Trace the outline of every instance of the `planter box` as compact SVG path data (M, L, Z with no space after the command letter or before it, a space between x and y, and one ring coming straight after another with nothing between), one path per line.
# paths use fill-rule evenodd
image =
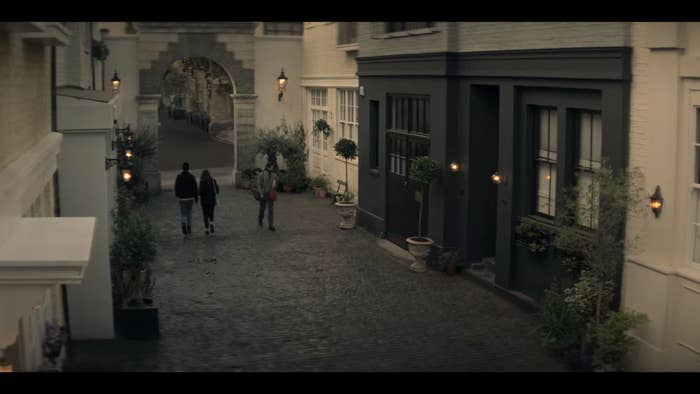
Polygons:
M123 308L119 311L118 328L118 334L124 338L129 339L156 339L160 337L158 308L151 306L145 306L141 307L127 307Z

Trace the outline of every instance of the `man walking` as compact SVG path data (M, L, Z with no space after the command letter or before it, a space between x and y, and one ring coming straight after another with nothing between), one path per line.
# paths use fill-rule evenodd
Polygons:
M275 197L273 191L276 186L276 175L277 169L275 164L268 162L263 172L258 175L257 184L257 189L260 194L260 208L258 218L258 223L261 228L263 225L263 221L266 205L268 208L268 226L270 231L275 231L275 228L273 224L273 210Z
M185 162L182 165L182 172L177 177L175 183L175 195L179 200L183 235L186 239L191 236L192 209L194 204L198 202L198 189L196 179L189 171L189 163Z

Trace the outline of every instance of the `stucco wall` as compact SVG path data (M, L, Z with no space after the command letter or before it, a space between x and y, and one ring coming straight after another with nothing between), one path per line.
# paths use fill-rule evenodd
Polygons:
M679 370L700 371L700 320L695 312L700 304L700 264L691 263L695 236L693 223L696 213L697 198L691 187L694 174L696 127L695 121L696 109L700 104L700 62L697 57L700 52L700 23L657 22L651 23L632 23L631 32L633 76L630 103L630 165L640 167L645 176L645 189L650 195L659 184L665 203L658 219L649 212L643 217L631 218L628 227L628 239L639 237L638 248L629 253L624 272L623 287L623 305L648 315L650 321L634 331L638 341L630 360L630 367L635 370Z
M308 175L312 177L323 174L327 176L331 184L329 188L334 192L337 188L337 180L345 180L345 162L335 154L333 147L341 137L338 109L338 89L358 88L357 65L356 59L357 51L337 46L339 24L335 22L305 22L304 27L302 74L302 83L303 87L302 96L302 117L305 129L308 133L307 144L309 150ZM313 125L311 119L309 88L327 88L327 98L328 122L334 132L328 139L328 151L313 148ZM360 158L348 163L348 174L349 190L357 196L359 188L357 168ZM358 143L359 126L355 133L355 139ZM359 105L360 98L358 94L355 105Z
M255 38L255 64L256 78L255 82L256 106L256 128L269 128L279 125L282 118L291 126L300 120L303 96L300 84L302 69L301 55L302 51L302 37L272 36L260 36ZM288 79L285 93L281 101L278 100L278 77L282 68L284 68L285 75Z

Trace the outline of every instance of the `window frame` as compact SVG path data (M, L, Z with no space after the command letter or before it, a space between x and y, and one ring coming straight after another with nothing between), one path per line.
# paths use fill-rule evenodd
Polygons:
M313 130L314 125L318 118L324 118L327 122L329 117L328 98L328 88L322 87L308 87L309 101L310 130ZM315 151L322 152L328 152L328 137L319 133L317 134L312 132L311 135L312 141L311 146ZM323 114L324 116L317 117L317 115Z
M338 110L338 128L340 129L339 138L347 138L357 143L358 142L359 116L358 89L354 88L340 88L336 90ZM344 134L346 129L353 131L355 132L349 137ZM350 97L352 97L352 106L349 102ZM351 112L353 119L348 119Z
M391 33L395 33L407 31L426 29L430 29L435 27L435 22L386 22L384 28L385 33L389 34ZM406 25L410 23L421 23L425 26L416 27L408 26Z
M560 167L563 165L560 159L560 143L558 134L560 119L557 105L551 105L529 104L527 108L529 135L531 140L530 153L532 158L533 174L532 182L529 187L532 201L528 210L529 214L553 222L557 215L559 204L556 202L560 195L560 190L561 186L557 178L562 170ZM540 147L541 134L540 126L541 110L549 110L548 123L551 118L551 112L555 113L557 117L557 122L554 131L556 138L556 149L554 152L556 158L552 160L550 156L551 150L549 150L546 158L540 156L541 146ZM553 210L550 209L551 215L539 211L539 169L542 162L548 163L550 167L550 184L548 198L549 204L554 204ZM551 172L552 165L555 169L554 176L554 182L551 182L552 170ZM548 127L548 139L551 140L552 128ZM552 200L552 183L554 183L554 197ZM547 148L552 148L548 140Z

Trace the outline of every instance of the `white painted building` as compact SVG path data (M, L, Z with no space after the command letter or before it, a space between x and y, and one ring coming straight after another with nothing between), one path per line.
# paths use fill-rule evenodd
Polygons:
M346 162L334 152L334 144L342 138L348 138L358 143L358 125L359 90L356 59L359 48L357 41L357 22L305 22L302 52L302 68L301 85L304 89L302 115L304 126L308 134L307 146L309 150L308 173L310 177L326 174L331 183L330 188L335 192L338 180L345 181ZM358 195L357 166L359 158L348 162L348 176L349 190ZM328 137L312 133L315 121L321 118L326 119L334 132Z
M0 24L0 176L3 180L0 190L4 202L0 206L0 330L1 370L32 371L39 369L45 361L42 348L47 323L66 324L63 284L79 285L91 263L96 229L96 218L89 215L74 215L79 217L60 217L58 198L61 178L77 175L59 171L59 159L63 146L63 136L55 131L53 91L52 58L59 59L60 48L67 48L73 38L73 33L66 25L56 22L13 22Z
M628 237L639 236L639 250L626 259L623 286L623 302L625 306L647 314L650 322L635 332L639 345L630 360L635 370L654 371L700 371L700 70L700 23L691 22L645 23L631 23L632 69L632 82L630 106L630 165L640 167L645 175L646 189L651 196L659 185L664 202L658 219L655 215L629 220Z

